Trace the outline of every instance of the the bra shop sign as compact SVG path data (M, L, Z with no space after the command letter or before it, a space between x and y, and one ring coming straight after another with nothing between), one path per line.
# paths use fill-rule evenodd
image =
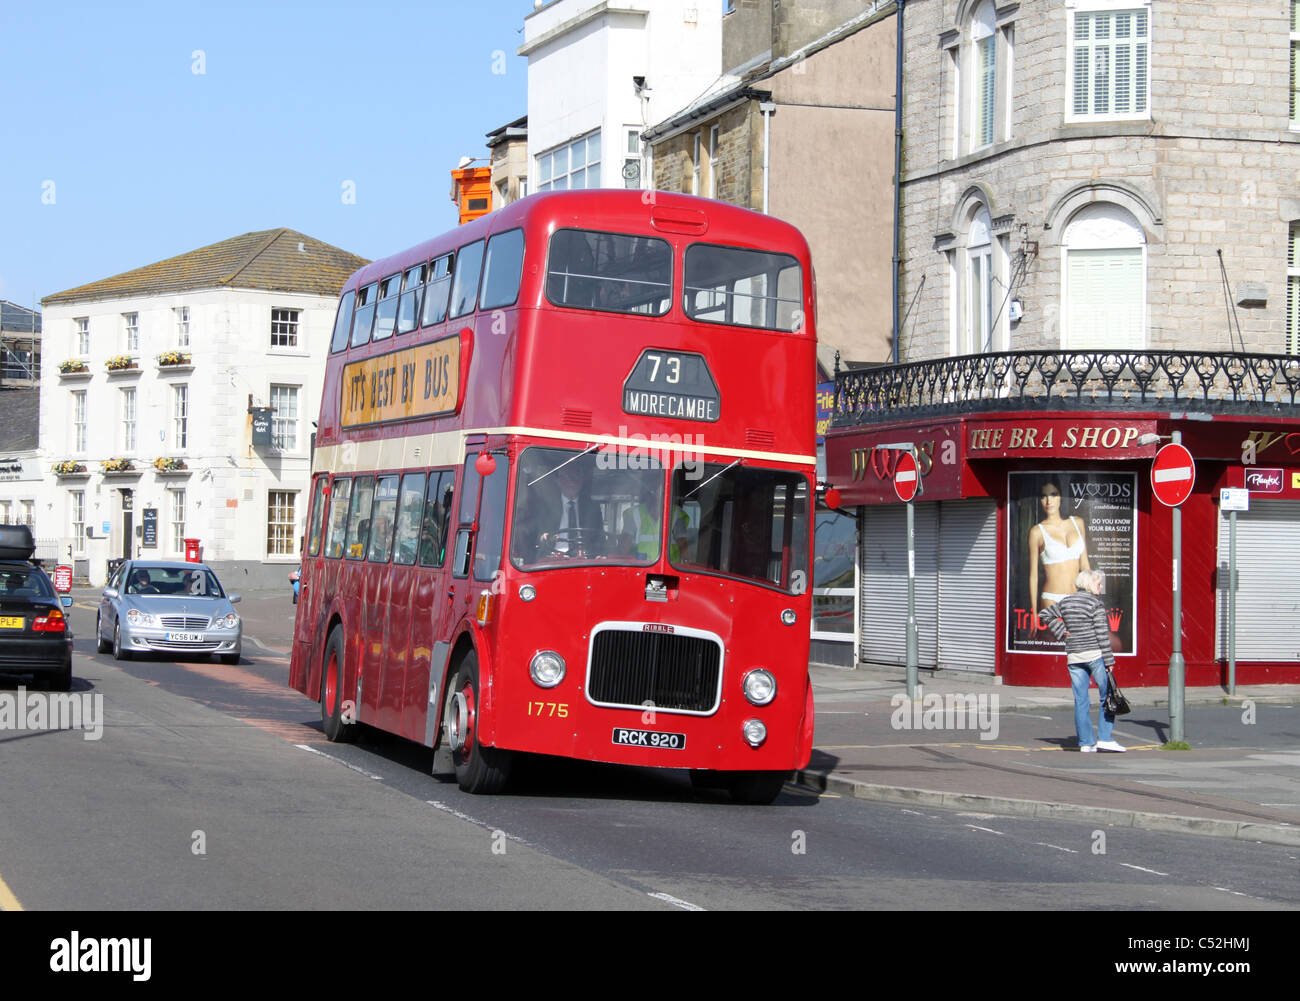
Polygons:
M1155 446L1138 446L1137 441L1142 434L1155 431L1155 421L1126 421L1063 418L1031 420L1022 419L990 422L971 422L966 425L966 450L969 458L1054 456L1088 459L1145 457L1154 454Z

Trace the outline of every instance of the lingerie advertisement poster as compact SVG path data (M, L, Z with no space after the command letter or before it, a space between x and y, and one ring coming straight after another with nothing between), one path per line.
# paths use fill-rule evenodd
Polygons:
M1052 472L1008 472L1008 590L1007 652L1061 655L1065 647L1038 623L1036 613L1075 591L1075 578L1082 569L1101 570L1105 575L1105 588L1101 597L1107 609L1113 653L1118 656L1133 654L1135 630L1137 484L1135 472L1056 471Z

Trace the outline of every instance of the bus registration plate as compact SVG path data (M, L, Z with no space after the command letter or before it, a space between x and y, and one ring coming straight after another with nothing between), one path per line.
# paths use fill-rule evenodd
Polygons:
M613 731L612 743L620 745L675 750L684 749L686 744L686 734L678 733L631 729L616 727Z

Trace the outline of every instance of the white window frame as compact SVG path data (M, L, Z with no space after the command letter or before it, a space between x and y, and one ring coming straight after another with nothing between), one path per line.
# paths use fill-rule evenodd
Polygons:
M72 408L73 412L72 419L73 440L72 448L75 453L85 453L87 446L87 394L85 390L74 390L71 395Z
M536 190L540 192L547 190L574 190L600 187L603 151L602 131L598 129L584 135L537 154L536 161L537 175L539 180ZM566 170L557 173L554 169L554 157L564 151ZM573 177L580 169L584 172L582 185L576 189L572 184ZM572 157L582 143L583 163L576 166ZM596 145L596 159L591 158L593 139ZM565 183L562 188L556 183L562 179Z
M710 127L709 134L709 173L707 187L707 197L716 198L717 186L716 182L718 162L718 150L720 129L719 125L715 124Z
M1114 202L1093 202L1085 205L1068 220L1063 228L1060 259L1060 286L1061 350L1082 349L1144 350L1149 340L1148 267L1148 248L1140 220L1128 209ZM1070 299L1070 275L1072 254L1107 251L1132 257L1131 251L1140 248L1139 333L1134 344L1120 345L1100 342L1072 343Z
M272 350L299 350L299 330L301 322L301 309L289 307L273 307L271 311L270 344ZM285 343L277 343L277 338L283 339Z
M178 451L185 451L188 446L188 384L182 383L173 387L172 394L172 440L173 448Z
M121 391L121 410L122 448L125 453L133 453L137 446L137 413L138 399L136 387L124 387Z
M85 555L85 490L71 490L69 494L69 525L72 538L72 546L74 555Z
M80 317L74 319L75 327L76 349L76 354L83 357L89 355L90 351L89 324L89 317Z
M948 251L950 288L949 303L950 329L950 355L964 356L1009 350L1009 318L1004 303L1009 276L1009 256L1006 239L995 232L989 207L981 200L972 200L963 213L966 224L959 245ZM973 294L977 285L980 291L978 298Z
M1300 221L1292 221L1288 228L1287 295L1285 306L1285 335L1284 350L1286 354L1293 355L1300 354Z
M271 384L269 394L270 403L274 410L272 421L272 439L273 447L282 452L293 452L298 448L299 405L301 394L301 387L296 385ZM287 403L287 411L281 405Z
M0 500L0 524L13 524L10 520L10 501L6 500Z
M950 110L952 117L951 150L953 159L980 152L1012 138L1013 119L1011 102L1014 55L1014 19L1016 7L1000 16L994 0L973 0L958 12L959 21L954 30L946 32L943 44L948 53L951 94ZM991 94L985 82L986 76L992 76Z
M1151 120L1152 38L1151 0L1076 0L1070 6L1066 20L1067 42L1067 56L1065 96L1065 122L1070 123ZM1133 98L1130 110L1100 113L1085 112L1079 113L1075 111L1076 22L1080 16L1113 15L1127 12L1145 15L1146 38L1139 44L1145 46L1145 79L1141 94L1142 109L1138 110L1138 92L1136 86L1132 90ZM1109 79L1114 80L1114 58L1108 57Z
M124 353L129 354L139 353L139 312L122 313Z
M177 348L185 348L190 346L190 313L188 305L173 308L175 323L175 343Z
M34 499L23 499L19 501L21 508L21 520L19 523L27 525L29 527L34 527L34 511L35 503Z
M182 488L174 488L168 490L171 554L184 556L184 539L186 535L186 491Z
M692 176L691 195L697 195L701 194L702 170L702 155L703 135L701 131L693 134L693 148L692 161L693 165Z
M267 513L266 554L268 558L283 557L292 557L296 555L297 523L297 499L298 491L284 490L269 490L267 496Z

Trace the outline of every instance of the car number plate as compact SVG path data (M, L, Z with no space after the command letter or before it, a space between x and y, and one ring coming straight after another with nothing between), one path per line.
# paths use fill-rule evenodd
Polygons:
M183 642L201 642L204 636L200 633L182 632L169 632L164 635L165 640Z
M613 731L612 742L617 745L645 747L649 748L677 750L684 749L686 744L686 735L681 733L631 729L616 727Z
M13 629L22 629L25 625L25 618L21 616L0 616L0 628Z

